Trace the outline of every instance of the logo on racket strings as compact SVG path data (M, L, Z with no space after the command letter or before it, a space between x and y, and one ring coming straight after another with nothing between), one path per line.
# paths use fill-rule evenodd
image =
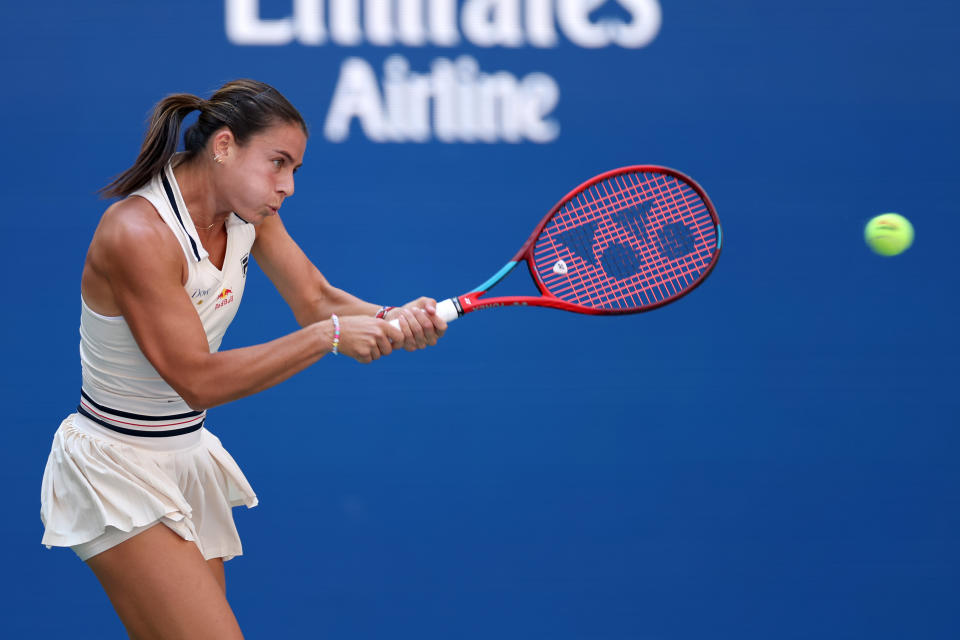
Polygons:
M649 256L638 250L625 238L621 240L611 239L598 255L595 245L597 238L602 236L602 219L592 219L553 234L553 238L562 245L575 257L595 268L599 266L608 278L619 280L630 278L642 272ZM673 261L682 259L696 251L694 230L681 221L666 223L656 229L651 229L651 214L654 202L648 199L635 206L609 214L608 220L621 228L630 232L638 246L652 244L659 259ZM570 269L564 259L558 259L551 270L557 275L566 275Z

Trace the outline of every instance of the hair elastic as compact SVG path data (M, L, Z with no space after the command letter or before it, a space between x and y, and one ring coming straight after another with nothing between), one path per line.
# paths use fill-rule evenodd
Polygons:
M386 314L391 310L396 307L390 306L381 306L377 312L375 317L379 319L384 319Z

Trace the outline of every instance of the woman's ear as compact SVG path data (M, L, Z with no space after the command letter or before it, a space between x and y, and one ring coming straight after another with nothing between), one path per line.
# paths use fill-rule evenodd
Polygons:
M218 163L222 163L235 149L236 145L236 141L231 130L226 127L222 127L211 136L211 148L212 154Z

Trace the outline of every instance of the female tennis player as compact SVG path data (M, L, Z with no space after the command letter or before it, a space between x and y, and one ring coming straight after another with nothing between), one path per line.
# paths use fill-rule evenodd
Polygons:
M227 83L208 100L187 94L172 95L157 103L137 162L103 190L105 195L123 198L106 210L90 244L81 279L81 397L77 412L67 417L55 434L42 485L43 544L71 547L96 574L130 635L136 638L240 638L242 633L226 599L223 561L243 552L230 510L237 505L254 506L258 500L237 464L204 425L207 409L274 386L329 354L343 354L366 364L401 348L412 350L435 344L446 328L432 299L421 298L395 309L368 303L331 285L290 238L277 212L294 190L294 175L306 152L307 128L299 112L273 87L250 79ZM302 329L268 343L220 352L218 346L242 299L250 256L254 257L288 303ZM183 117L196 110L200 116L183 136L184 152L176 153Z

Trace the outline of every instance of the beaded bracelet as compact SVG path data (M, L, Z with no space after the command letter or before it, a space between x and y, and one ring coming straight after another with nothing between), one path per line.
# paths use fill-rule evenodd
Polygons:
M332 353L335 355L339 355L339 350L338 352L340 342L341 334L340 322L339 318L336 314L332 314L331 317L334 327L334 333L332 345Z
M396 307L390 306L381 306L377 312L375 317L379 319L384 319L386 314L391 310Z

